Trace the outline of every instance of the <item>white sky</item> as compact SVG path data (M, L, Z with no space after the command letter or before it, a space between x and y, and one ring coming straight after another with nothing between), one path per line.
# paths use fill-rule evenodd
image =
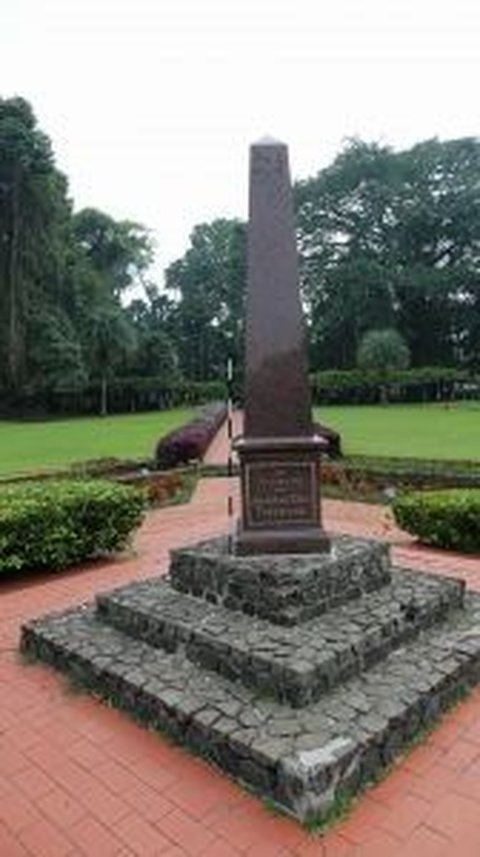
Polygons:
M95 205L116 217L136 220L151 228L157 241L158 270L185 252L192 226L219 216L246 216L248 143L268 133L289 143L293 177L312 175L332 160L346 137L357 135L402 147L435 135L443 139L480 134L480 0L194 0L0 0L0 96L19 94L31 101L42 129L51 137L59 166L67 173L76 209Z

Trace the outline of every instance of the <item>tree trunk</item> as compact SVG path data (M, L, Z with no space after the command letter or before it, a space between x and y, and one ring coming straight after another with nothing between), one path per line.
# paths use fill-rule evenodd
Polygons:
M108 388L107 375L102 373L101 382L101 391L100 414L102 417L106 416L108 412L107 404L108 400Z
M19 180L18 173L14 176L12 191L11 224L7 271L8 315L7 350L7 366L9 387L14 390L18 390L20 383L20 360L21 348L19 327L18 298L18 264L20 228Z

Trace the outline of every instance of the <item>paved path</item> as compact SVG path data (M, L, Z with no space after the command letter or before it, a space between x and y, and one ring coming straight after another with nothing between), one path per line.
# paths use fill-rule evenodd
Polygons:
M154 857L240 857L480 857L480 690L446 717L427 742L408 755L380 785L361 797L348 819L322 838L312 838L294 822L269 813L260 802L200 760L129 721L125 716L86 696L73 693L61 676L43 667L23 664L16 653L21 621L92 597L95 592L166 570L168 548L225 531L228 479L202 480L191 504L152 512L135 540L135 552L121 560L94 564L62 573L34 575L0 585L0 857L56 857L86 855L93 857ZM418 549L410 539L396 529L381 507L327 501L324 506L326 528L385 537L394 543L394 557L409 564L464 575L471 586L480 589L480 560Z
M209 447L204 457L204 463L212 465L223 465L227 464L229 451L228 428L227 421L223 425L217 433ZM233 438L241 434L243 426L243 412L235 410L232 414L232 434ZM236 459L235 453L234 458Z

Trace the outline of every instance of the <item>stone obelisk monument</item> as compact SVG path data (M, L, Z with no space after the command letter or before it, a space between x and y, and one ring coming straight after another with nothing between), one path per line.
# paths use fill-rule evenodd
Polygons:
M231 553L227 536L172 550L169 572L97 596L95 602L29 622L22 629L22 651L67 673L98 695L209 759L235 779L304 822L326 820L341 800L370 782L415 735L463 692L480 680L480 595L472 593L464 600L464 581L391 567L389 544L332 534L332 551L321 528L319 502L319 458L322 444L312 433L299 295L286 146L266 140L252 147L248 317L246 431L238 446L241 461L243 512L238 539L239 556Z
M242 511L236 546L238 554L325 552L330 544L321 526L319 462L324 441L313 433L305 343L299 289L298 266L287 146L267 137L250 147L250 196L249 200L245 426L244 436L234 444L241 460Z

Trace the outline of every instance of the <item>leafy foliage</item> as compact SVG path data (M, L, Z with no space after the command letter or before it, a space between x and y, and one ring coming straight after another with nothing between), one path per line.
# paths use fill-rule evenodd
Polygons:
M398 369L384 370L380 377L377 370L354 369L350 370L327 370L313 374L310 378L313 399L315 403L349 403L354 404L379 402L380 397L380 383L389 390L389 396L399 402L414 401L424 402L449 399L463 395L471 389L474 393L480 391L480 377L471 375L468 372L446 367L422 367L420 368L400 370Z
M66 179L57 168L50 140L39 127L31 106L22 98L0 99L0 392L13 411L24 396L35 396L47 410L60 391L99 388L95 407L103 413L110 409L112 384L127 377L160 378L168 389L186 382L217 382L223 380L227 358L234 359L236 387L242 387L247 224L235 219L220 218L194 226L187 251L165 271L165 292L147 279L154 249L149 229L128 219L116 219L94 207L73 212ZM450 366L477 371L480 366L480 141L474 137L448 141L426 140L403 152L357 140L351 141L329 167L295 186L297 232L303 295L307 319L311 366L318 369L349 369L355 366L360 345L369 331L397 330L409 349L412 366Z
M163 386L171 386L180 382L181 377L176 342L175 316L176 308L172 301L165 295L159 293L152 285L147 285L146 290L147 301L135 298L125 309L125 313L136 334L136 347L128 362L128 375L149 378L157 378L157 383L161 380Z
M139 224L129 221L116 221L111 217L98 209L86 208L77 213L73 218L73 230L76 239L103 285L104 290L108 296L117 296L128 288L142 282L142 273L153 262L153 249L147 230Z
M397 369L399 370L408 368L410 357L409 349L402 336L395 329L369 330L361 340L357 356L357 363L360 368L368 370L376 370L382 373Z
M101 480L45 480L2 487L0 491L0 571L18 571L24 569L59 569L124 547L132 530L140 524L145 506L145 497L139 490Z
M183 257L172 264L166 271L166 289L177 294L179 298L176 321L181 367L187 377L194 380L214 380L224 376L227 357L233 358L234 364L239 365L243 344L243 326L246 273L246 226L238 220L216 219L212 223L197 225L191 235L189 248Z
M416 492L396 498L393 504L393 512L399 526L416 536L423 542L438 547L472 553L480 553L480 489L455 489L443 491Z
M354 139L328 168L295 186L297 232L304 302L307 315L311 365L320 368L352 368L361 342L367 331L396 329L407 345L413 366L440 365L476 368L480 365L480 141L474 138L446 141L428 140L402 152ZM237 221L217 220L194 228L188 251L167 270L167 287L180 297L175 318L182 369L188 377L205 378L221 375L227 354L238 357L242 336L243 295L245 287L245 226Z
M119 307L112 303L96 307L91 316L91 323L89 335L93 364L97 371L101 382L101 393L100 414L105 417L108 407L108 379L113 373L117 363L135 348L134 330L130 325Z
M299 183L296 188L297 220L303 287L309 315L312 362L317 366L352 367L361 338L367 330L396 327L407 341L414 365L452 364L457 361L478 365L478 328L480 293L480 142L473 138L441 142L435 139L420 143L409 150L396 153L389 148L353 140L331 165L315 177Z
M86 383L88 375L84 354L72 320L61 307L33 300L28 310L25 341L28 358L29 375L24 384L26 390L45 388L52 391L66 389L76 389Z
M22 391L38 389L46 399L50 391L70 387L79 387L97 378L103 387L99 408L105 413L107 402L107 379L125 370L127 358L137 345L131 318L122 305L121 298L131 287L144 284L143 275L153 258L153 245L147 229L128 220L117 221L103 212L89 208L73 214L67 194L67 179L57 170L49 138L38 128L32 107L22 98L0 99L0 385L14 400Z
M25 342L28 310L31 300L39 295L44 303L54 300L65 272L64 227L70 213L69 203L66 196L66 180L55 167L50 141L38 128L31 106L22 98L0 99L0 357L0 380L9 388L18 389L28 376L28 356Z

